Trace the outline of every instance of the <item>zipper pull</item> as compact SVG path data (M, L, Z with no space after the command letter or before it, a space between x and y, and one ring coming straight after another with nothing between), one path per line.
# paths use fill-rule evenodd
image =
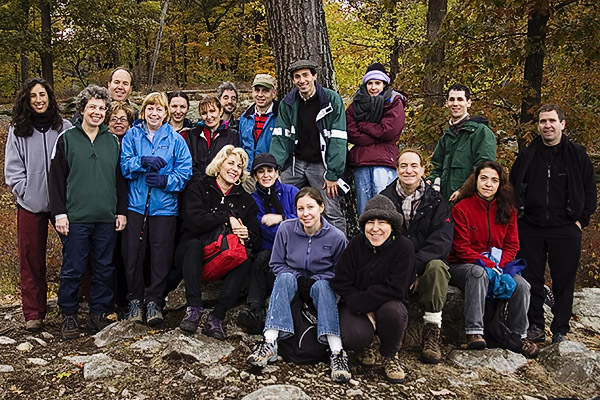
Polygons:
M224 204L224 198L226 197L222 196L220 204Z

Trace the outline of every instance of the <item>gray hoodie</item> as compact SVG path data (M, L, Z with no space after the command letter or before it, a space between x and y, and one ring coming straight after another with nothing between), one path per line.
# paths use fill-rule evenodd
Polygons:
M10 126L5 152L5 181L15 195L19 206L33 213L50 212L50 205L48 191L48 178L52 152L58 136L61 132L51 129L43 133L34 128L32 136L26 137L17 137L14 133L14 127ZM63 131L73 126L69 121L63 120Z

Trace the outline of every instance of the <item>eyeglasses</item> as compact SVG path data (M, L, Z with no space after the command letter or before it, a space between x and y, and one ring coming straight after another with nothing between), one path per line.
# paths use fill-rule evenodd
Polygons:
M96 111L105 112L107 108L104 106L97 106L93 104L87 104L85 108L90 111L94 112Z
M109 122L115 123L120 122L120 123L124 123L128 122L128 120L126 116L121 116L123 117L111 117L109 120Z

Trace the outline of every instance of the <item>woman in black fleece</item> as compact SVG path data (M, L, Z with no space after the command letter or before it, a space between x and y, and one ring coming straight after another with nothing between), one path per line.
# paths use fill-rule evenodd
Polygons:
M382 195L377 195L368 202L359 220L363 232L351 240L336 265L335 276L330 282L331 287L341 296L340 305L340 324L342 340L345 347L355 351L362 351L358 361L365 366L374 366L376 358L371 346L375 333L379 336L381 345L379 350L384 359L383 367L387 380L393 383L403 383L405 375L396 356L407 325L409 288L416 278L414 247L411 242L400 234L403 220L391 200Z

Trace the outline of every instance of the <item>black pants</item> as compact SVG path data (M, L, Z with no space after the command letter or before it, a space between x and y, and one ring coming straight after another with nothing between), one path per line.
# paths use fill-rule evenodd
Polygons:
M259 308L264 308L266 298L272 291L275 277L269 266L271 251L267 250L262 250L257 253L251 265L247 301L247 305L253 305Z
M160 305L163 303L163 297L167 283L166 279L173 260L174 240L176 225L176 216L148 216L147 221L147 227L141 244L139 239L143 221L143 215L132 211L128 211L128 222L126 231L127 249L127 264L126 271L129 294L129 300L142 300L146 303L153 301ZM150 246L150 283L146 288L144 281L144 264L145 250L147 240Z
M537 227L520 220L519 227L520 250L517 257L525 259L528 265L521 274L531 285L531 298L528 316L530 327L536 326L542 329L545 324L543 307L544 297L544 275L547 261L549 266L555 303L552 312L554 317L550 327L553 334L567 334L570 328L569 323L572 314L573 296L575 287L576 275L580 260L582 232L575 223L556 227Z
M375 313L375 317L377 328L376 332L380 339L380 354L385 357L393 357L399 350L400 346L408 321L408 312L404 304L399 301L389 301L381 306ZM342 305L339 312L342 341L345 347L354 351L359 351L366 347L370 346L373 341L375 333L373 326L366 314L355 315L350 312L346 306Z
M202 269L203 251L204 245L203 241L196 239L192 239L185 242L181 242L177 249L175 256L175 262L178 269L180 269L184 280L187 306L194 307L202 307L202 278L201 280ZM224 278L224 283L214 308L211 314L218 319L224 320L227 310L233 307L239 296L242 288L247 281L251 263L251 256L249 259L233 269Z

